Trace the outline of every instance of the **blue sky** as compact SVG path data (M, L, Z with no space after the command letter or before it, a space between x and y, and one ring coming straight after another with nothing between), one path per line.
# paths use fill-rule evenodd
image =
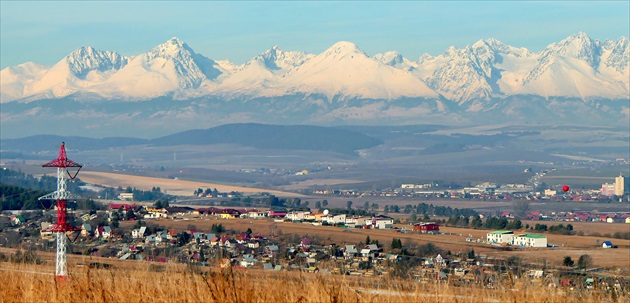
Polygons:
M213 59L227 59L240 64L277 44L284 50L297 50L312 53L320 53L334 43L342 40L354 42L369 55L394 50L415 61L425 52L436 56L452 45L461 48L478 40L492 37L510 45L540 51L548 44L559 41L574 33L584 31L592 38L601 40L612 39L630 35L630 1L592 2L588 1L526 2L504 1L458 1L442 2L422 1L380 2L376 1L320 2L257 1L241 2L97 1L80 2L76 1L4 1L0 2L0 61L2 68L30 61L48 65L52 65L76 48L87 45L103 50L113 50L125 55L137 55L175 36L187 42L195 51Z

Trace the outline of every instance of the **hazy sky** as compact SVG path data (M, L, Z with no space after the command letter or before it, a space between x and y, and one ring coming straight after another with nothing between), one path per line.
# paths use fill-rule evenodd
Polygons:
M630 35L630 1L592 2L588 1L526 2L504 1L462 1L440 2L423 1L379 2L374 1L322 2L255 1L245 2L92 1L87 2L69 1L11 1L1 0L0 5L0 59L2 68L30 61L48 65L52 65L76 48L87 45L103 50L113 50L125 55L137 55L175 36L187 42L195 51L213 59L227 59L240 64L277 44L283 49L319 53L336 42L344 40L354 42L369 55L394 50L415 61L425 52L436 56L452 45L459 48L472 44L479 39L494 38L511 45L537 51L582 30L592 38L601 40L617 38Z

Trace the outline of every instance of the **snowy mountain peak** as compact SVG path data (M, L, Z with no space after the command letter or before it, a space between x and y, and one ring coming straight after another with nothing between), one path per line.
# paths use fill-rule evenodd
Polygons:
M284 70L286 71L294 67L298 66L302 64L306 61L314 56L306 53L296 51L292 51L284 52L280 47L276 45L271 48L255 58L251 60L252 61L247 64L251 64L251 62L258 62L262 63L265 67L271 70Z
M186 43L179 39L174 37L155 47L148 52L151 56L156 57L170 58L185 57L194 54L194 52Z
M323 53L324 56L331 56L340 58L347 55L352 55L357 54L367 56L357 45L351 42L341 41L334 44Z
M90 46L83 46L70 53L65 59L71 72L79 79L85 79L89 72L94 71L103 72L119 70L125 66L129 61L129 57L122 56L115 52L109 51L103 51L97 50Z
M404 58L401 54L395 51L389 51L382 54L378 54L374 56L374 59L381 62L381 63L392 66L402 63Z
M586 61L592 68L597 68L599 61L599 57L601 54L601 49L598 42L593 40L584 32L579 32L578 34L574 34L559 42L552 44L543 52L543 56L575 57L575 58Z
M417 66L417 64L412 62L404 57L399 53L395 51L389 51L382 54L378 54L374 56L374 59L386 65L392 66L406 71L410 71L414 70Z
M611 67L620 73L628 75L630 72L630 43L627 37L622 37L615 41L606 41L607 47L604 47L609 53L605 60L603 64L606 66Z

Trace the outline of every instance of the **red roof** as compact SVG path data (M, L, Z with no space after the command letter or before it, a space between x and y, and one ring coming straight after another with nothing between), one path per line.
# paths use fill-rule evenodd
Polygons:
M121 209L121 208L125 211L127 211L134 208L132 205L126 204L110 204L109 207L111 209Z

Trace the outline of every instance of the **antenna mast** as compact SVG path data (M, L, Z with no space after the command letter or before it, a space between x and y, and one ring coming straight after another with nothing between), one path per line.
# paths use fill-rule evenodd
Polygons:
M42 167L53 167L57 168L57 190L38 199L41 200L57 200L57 223L52 225L46 230L56 233L57 242L56 261L56 268L55 273L57 278L62 279L67 278L67 268L66 245L67 237L66 232L71 231L76 231L80 230L67 222L67 199L80 198L67 190L67 181L69 177L70 181L76 177L82 165L75 162L67 158L64 141L62 143L59 150L58 158L42 165ZM74 176L69 173L67 167L79 167Z

